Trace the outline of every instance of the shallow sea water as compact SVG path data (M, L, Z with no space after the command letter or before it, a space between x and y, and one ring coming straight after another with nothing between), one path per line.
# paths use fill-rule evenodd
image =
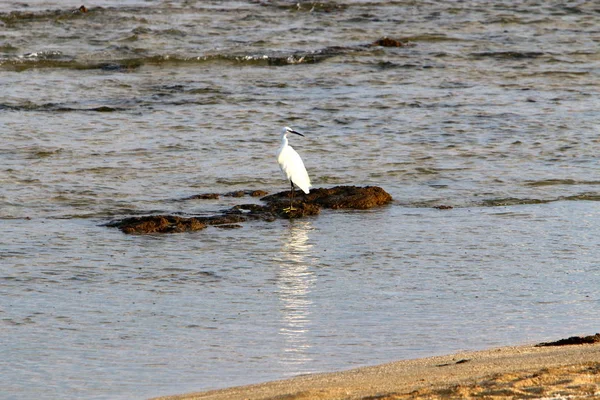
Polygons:
M0 398L131 399L224 387L469 349L544 341L597 331L599 292L600 198L598 173L600 14L592 2L364 2L352 0L326 3L271 1L110 1L81 14L53 1L0 2L0 348ZM160 213L207 215L255 199L181 200L199 193L254 189L276 192L287 188L275 162L280 127L290 125L307 136L289 139L303 158L316 188L346 184L382 186L396 199L390 206L368 211L323 211L320 216L291 221L251 222L232 230L211 228L190 234L130 236L102 225L119 217ZM408 47L367 46L384 35L412 43ZM433 209L441 204L455 207L449 210Z

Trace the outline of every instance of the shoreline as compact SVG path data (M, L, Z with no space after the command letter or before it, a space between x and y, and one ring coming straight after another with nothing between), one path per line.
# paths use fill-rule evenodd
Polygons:
M559 346L540 346L532 345L510 346L478 351L469 351L446 355L400 361L331 373L319 373L299 376L288 379L202 392L158 397L153 400L240 400L244 399L277 400L307 399L328 400L338 399L367 400L386 400L416 398L458 398L481 397L498 399L503 398L539 398L550 397L587 398L600 395L600 343Z

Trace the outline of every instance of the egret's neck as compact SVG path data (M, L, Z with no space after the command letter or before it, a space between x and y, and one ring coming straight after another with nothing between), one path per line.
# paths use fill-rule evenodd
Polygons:
M285 135L284 133L281 137L281 146L282 148L287 146L288 145L288 141L286 133Z

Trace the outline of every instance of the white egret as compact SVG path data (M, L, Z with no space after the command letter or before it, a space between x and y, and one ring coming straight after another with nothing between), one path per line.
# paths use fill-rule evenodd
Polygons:
M304 193L308 194L311 186L311 182L303 162L298 153L290 146L288 144L287 133L293 133L304 137L304 135L288 127L283 127L281 135L281 145L277 154L277 160L280 167L287 180L289 180L291 185L291 190L290 205L289 209L285 209L285 211L290 211L295 210L293 207L294 185L298 186Z

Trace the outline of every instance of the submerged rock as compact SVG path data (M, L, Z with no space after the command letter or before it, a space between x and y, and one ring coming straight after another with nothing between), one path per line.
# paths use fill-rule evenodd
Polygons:
M118 228L125 233L132 234L170 233L204 230L208 225L223 228L239 228L241 223L251 220L273 221L277 219L292 219L318 215L321 208L340 209L367 209L387 204L392 201L392 197L380 187L370 186L365 187L347 186L339 186L327 189L320 188L312 189L308 195L296 190L294 196L293 210L286 209L290 206L290 191L285 191L260 198L265 204L245 204L237 205L219 214L208 216L187 217L168 215L161 215L134 217L129 217L106 224L106 226ZM224 196L248 195L253 196L263 195L267 192L255 190L228 193ZM206 194L193 196L183 200L202 199L212 199L219 198L219 194Z
M240 191L235 191L227 193L223 196L230 197L242 197L247 195L253 197L257 197L264 196L268 194L268 192L261 190L238 190Z
M217 193L201 193L203 194L199 194L188 197L182 200L202 199L217 199L219 198L219 194Z
M234 213L226 212L227 213L210 216L204 217L194 217L199 221L208 225L216 226L219 225L229 225L236 224L244 222L248 219L242 215Z
M219 199L221 195L225 197L242 197L246 196L255 197L259 197L267 195L268 193L267 191L250 189L248 190L241 190L229 192L224 194L214 193L202 193L190 196L176 201L181 201L197 199Z
M409 41L403 41L386 37L383 37L371 43L371 46L392 47L400 47L415 46L415 44Z
M222 225L216 225L215 227L222 229L233 229L242 228L242 225L238 224L226 224Z

